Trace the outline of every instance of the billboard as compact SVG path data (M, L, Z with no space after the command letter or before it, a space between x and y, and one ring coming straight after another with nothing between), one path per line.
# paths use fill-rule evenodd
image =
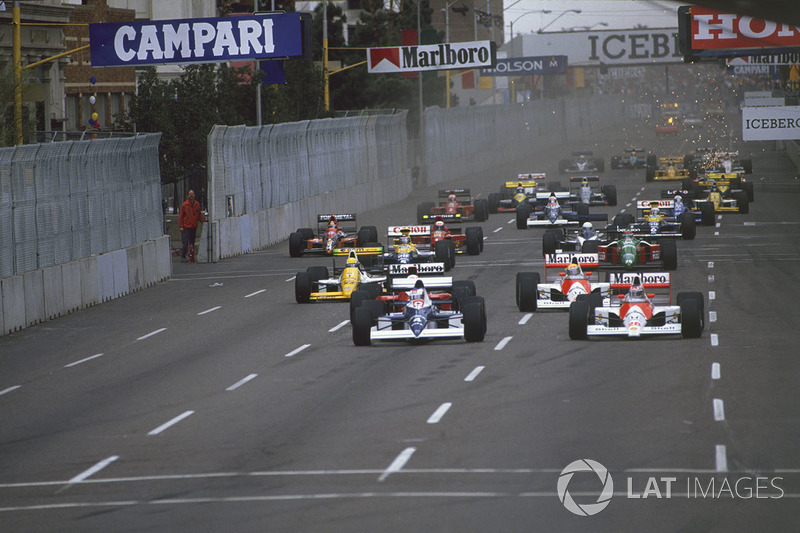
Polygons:
M259 59L300 57L310 53L310 15L298 13L275 13L233 17L100 23L89 25L91 63L93 67L134 66L179 63L239 61L250 59Z
M543 56L512 58L498 58L496 64L493 68L481 70L481 76L521 76L547 74L562 74L566 72L567 62L567 56Z
M491 41L475 41L467 42L393 47L367 48L367 64L369 73L388 73L411 72L486 67L494 66L496 62L496 52L495 43Z
M800 106L786 106L784 107L742 107L742 115L743 141L778 140L800 140Z
M702 7L692 6L690 10L690 42L692 50L725 50L747 48L776 48L800 46L800 28L788 24L778 23L758 19L748 16L722 12Z

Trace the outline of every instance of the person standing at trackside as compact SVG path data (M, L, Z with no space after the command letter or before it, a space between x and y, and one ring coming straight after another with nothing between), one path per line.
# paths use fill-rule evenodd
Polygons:
M179 214L178 223L182 238L182 248L181 261L186 263L187 257L187 252L189 245L194 248L198 223L206 221L199 202L196 201L194 190L189 190L187 194L187 198L181 206Z

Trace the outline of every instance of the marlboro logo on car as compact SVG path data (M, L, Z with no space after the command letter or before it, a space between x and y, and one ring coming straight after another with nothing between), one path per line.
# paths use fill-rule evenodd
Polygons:
M436 44L367 49L368 73L389 73L455 69L486 67L493 67L496 63L496 49L493 41L475 41L469 42Z

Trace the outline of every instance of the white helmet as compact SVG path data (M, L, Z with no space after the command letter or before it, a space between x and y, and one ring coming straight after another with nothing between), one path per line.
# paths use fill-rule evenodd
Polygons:
M650 211L650 215L653 216L658 216L659 214L659 208L657 207L652 207Z
M582 228L587 229L592 229L593 227L591 223L587 221L583 223Z
M674 201L677 203L681 203L682 201L682 197L680 195L676 195L674 198Z

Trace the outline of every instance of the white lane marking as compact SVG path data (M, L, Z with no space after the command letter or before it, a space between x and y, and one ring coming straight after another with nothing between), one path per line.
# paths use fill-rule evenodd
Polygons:
M714 268L714 263L713 261L709 261L707 266L709 267L707 268Z
M466 382L471 382L482 372L485 367L483 366L478 366L469 373L464 380Z
M715 456L716 472L727 472L728 468L727 464L726 449L726 445L716 445L715 450Z
M286 354L285 357L291 357L297 354L311 346L310 344L305 344Z
M714 300L716 295L715 296L715 291L709 291L708 295L708 299L710 300Z
M198 313L198 316L204 315L215 311L221 309L221 306L216 306L214 307Z
M627 210L623 209L619 211L621 212L619 213L623 213ZM630 205L632 204L628 204L628 206Z
M714 236L719 236L720 234L717 230L715 233L714 231Z
M136 339L138 341L144 340L160 333L167 330L167 328L161 328L159 329L154 331L147 334Z
M104 355L103 353L99 353L85 358L66 365L65 366L64 368L69 368L100 357Z
M12 386L0 391L0 395L5 395L3 394L9 393L17 389L21 388L22 387L18 385L16 386Z
M79 483L93 475L101 470L119 458L119 456L111 456L101 461L85 471L69 480L67 484L72 484Z
M645 187L641 187L640 190L640 192L643 192L645 189Z
M496 233L502 230L504 228L500 227L499 227L494 230L493 229L493 233Z
M719 339L718 334L711 334L710 337L711 346L715 346L715 347L719 345Z
M416 450L414 447L408 447L401 452L381 475L378 479L379 482L383 482L390 474L399 472L408 461Z
M714 283L715 279L715 276L713 274L709 274L708 277L708 282L710 283Z
M711 376L713 380L719 380L721 377L721 364L716 362L712 364L711 372Z
M721 227L721 223L719 222L718 221L715 225L716 228L720 228Z
M433 414L431 414L427 421L428 424L434 424L438 423L452 406L452 402L445 402L436 409Z
M266 292L266 289L262 289L244 296L245 298L249 298L265 292Z
M744 222L743 225L746 226L756 226L756 223L752 222Z
M249 374L249 375L235 383L227 388L226 387L226 391L232 391L238 388L248 382L257 377L257 374Z
M628 203L624 206L627 207L631 207L632 203Z
M340 323L327 331L330 332L334 332L345 326L351 322L349 320L345 320Z
M724 407L723 400L714 398L713 401L713 405L714 417L715 421L724 421L725 417L724 412Z
M189 410L161 425L149 432L148 435L152 436L157 435L161 433L170 427L178 423L184 419L194 414L195 411Z
M285 280L285 282L289 282L295 280L296 276L293 276Z
M513 218L507 222L507 224L511 224L515 222L515 218Z
M718 214L717 217L718 220L722 220L722 215L720 214Z
M518 323L519 325L523 325L527 323L533 315L532 313L526 313Z
M717 312L715 311L709 311L709 321L712 322L716 322L717 318Z
M494 350L497 351L502 350L510 341L514 337L510 336L506 337L499 342L495 347Z

